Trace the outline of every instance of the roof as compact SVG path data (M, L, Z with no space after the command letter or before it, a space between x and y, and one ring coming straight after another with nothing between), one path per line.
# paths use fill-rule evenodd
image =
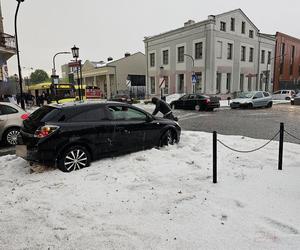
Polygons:
M165 36L170 35L177 32L191 30L189 29L193 29L207 23L215 22L215 19L212 19L208 18L208 19L188 25L189 26L184 26L176 29L161 33L157 35L149 36L144 38L144 42L148 42L150 40L161 36ZM238 9L236 9L226 12L216 15L209 15L215 17L217 17L218 18L231 13L237 12L241 13L248 22L259 32L259 30L248 17L239 7Z

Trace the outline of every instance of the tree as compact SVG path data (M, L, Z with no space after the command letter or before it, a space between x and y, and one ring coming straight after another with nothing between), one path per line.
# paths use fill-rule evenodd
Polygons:
M36 70L30 75L31 83L35 84L36 83L40 83L44 82L49 81L49 77L47 73L44 70L38 69Z

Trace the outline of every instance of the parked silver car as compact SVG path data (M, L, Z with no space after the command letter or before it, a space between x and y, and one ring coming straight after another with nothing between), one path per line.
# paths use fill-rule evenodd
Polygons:
M267 107L269 108L273 106L272 98L271 94L267 92L263 91L252 91L250 92L241 92L237 98L232 100L231 104L230 102L230 106L232 109L241 108L248 108Z
M274 92L272 96L273 100L291 100L294 95L296 94L295 90L281 90Z
M300 105L300 92L298 93L291 98L291 105Z
M0 102L0 141L8 145L16 145L17 141L17 137L20 129L24 120L28 118L28 114L22 109L18 106L12 103L4 102Z

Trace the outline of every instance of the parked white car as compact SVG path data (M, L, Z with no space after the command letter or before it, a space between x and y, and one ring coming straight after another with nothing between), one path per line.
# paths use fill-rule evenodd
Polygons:
M269 92L261 91L252 91L250 92L241 92L237 98L233 99L231 103L230 102L230 106L232 109L241 108L248 108L267 107L269 108L273 106L272 97Z
M12 103L6 102L0 102L0 141L8 145L16 145L17 141L17 137L19 134L20 129L23 123L23 120L27 119L29 115L22 109L19 106Z
M278 90L280 91L275 91L272 96L273 100L291 100L292 98L296 93L294 90Z

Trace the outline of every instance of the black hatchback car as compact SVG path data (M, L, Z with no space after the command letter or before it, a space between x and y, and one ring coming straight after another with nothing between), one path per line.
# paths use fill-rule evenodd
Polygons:
M89 166L90 162L99 158L127 153L159 146L167 145L179 141L180 137L181 129L177 123L173 121L161 118L157 118L142 110L129 104L112 102L98 103L78 103L80 102L58 105L47 105L37 110L30 115L28 119L24 121L18 139L18 144L16 148L16 154L30 162L35 162L45 165L56 166L63 171L68 172Z
M217 97L211 97L203 95L195 94L188 94L181 97L177 100L171 102L170 105L172 109L187 109L199 111L203 110L204 111L212 111L216 108L219 108L220 106L219 98Z

